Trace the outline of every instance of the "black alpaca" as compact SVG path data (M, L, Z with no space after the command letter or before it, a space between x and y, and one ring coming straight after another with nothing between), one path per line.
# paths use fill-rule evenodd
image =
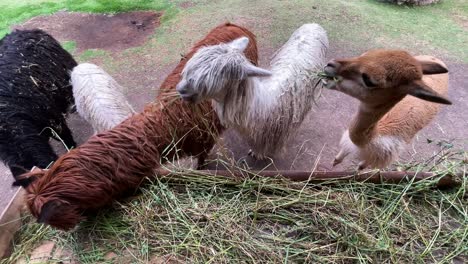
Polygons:
M52 128L68 147L74 147L75 143L65 120L65 116L74 102L70 80L70 72L77 64L71 55L65 50L60 45L53 37L41 30L17 30L5 36L0 42L0 157L10 169L15 178L21 174L28 171L34 166L45 168L52 162L56 160L57 156L49 144L49 137L55 137L52 132Z

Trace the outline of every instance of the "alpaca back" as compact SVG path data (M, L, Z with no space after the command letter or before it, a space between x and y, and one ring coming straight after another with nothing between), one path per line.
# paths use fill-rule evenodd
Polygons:
M276 102L271 111L267 111L267 117L274 115L285 118L285 122L282 122L284 127L279 130L292 132L298 128L311 108L319 89L314 89L318 81L316 73L322 69L325 63L328 46L328 40L326 31L319 24L305 24L299 28L292 34L290 38L276 53L270 63L273 74L270 78L265 78L263 86L267 91L269 86L277 90L276 94L281 103Z
M7 164L15 177L29 170L34 166L46 167L57 158L48 142L53 130L62 138L68 147L73 147L75 143L67 125L64 117L73 101L72 90L70 86L70 77L69 73L76 64L73 58L52 36L41 30L15 30L0 40L0 159Z
M0 42L0 56L1 88L1 94L9 96L15 94L20 99L34 100L35 98L44 97L39 99L45 104L49 104L50 112L66 113L69 107L73 102L72 90L70 84L70 78L69 71L78 64L69 53L61 47L57 40L42 30L35 29L33 30L17 30L5 36ZM28 107L26 104L22 107Z
M108 74L101 68L93 64L87 63L83 63L74 68L71 75L71 80L73 88L73 94L75 98L75 102L78 113L87 121L91 124L96 133L111 129L134 113L135 113L132 107L128 102L123 92L123 88Z
M410 143L413 137L422 129L432 121L440 110L441 104L430 102L408 95L390 110L378 123L378 133L383 136L398 137L402 142ZM424 75L422 79L425 84L440 94L446 96L448 91L448 73L443 74ZM446 67L446 66L442 61L431 56L422 55L424 56L415 56L419 60L432 61L437 62Z

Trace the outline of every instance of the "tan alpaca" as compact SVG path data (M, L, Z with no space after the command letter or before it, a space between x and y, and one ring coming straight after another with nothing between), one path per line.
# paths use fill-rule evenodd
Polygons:
M335 60L330 61L325 68L325 72L329 78L327 82L327 87L352 96L360 101L359 109L348 129L344 133L340 142L340 150L332 165L338 165L349 154L356 154L360 161L359 170L368 167L385 168L397 159L400 152L422 128L428 125L438 112L441 104L452 104L446 97L448 88L448 71L446 66L442 61L430 56L412 56L407 52L399 50L372 50L354 58Z

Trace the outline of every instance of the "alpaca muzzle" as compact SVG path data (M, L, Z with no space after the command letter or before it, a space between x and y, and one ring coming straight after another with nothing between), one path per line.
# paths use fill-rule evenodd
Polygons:
M190 91L189 90L185 84L186 83L185 81L181 81L176 87L176 90L179 94L182 99L187 102L191 103L195 103L197 102L198 94Z

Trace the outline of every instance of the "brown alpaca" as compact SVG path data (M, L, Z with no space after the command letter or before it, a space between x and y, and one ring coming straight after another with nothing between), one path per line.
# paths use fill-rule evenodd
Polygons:
M358 99L360 103L358 112L352 121L348 130L343 134L340 144L340 150L334 161L334 165L338 164L350 153L356 154L360 160L359 169L370 167L384 168L398 158L399 153L421 129L428 125L438 112L441 104L452 104L446 97L448 89L448 70L443 62L431 56L418 56L414 57L404 51L396 50L373 50L354 58L335 60L330 61L325 68L325 72L330 78L327 82L327 87L344 93Z
M214 144L219 134L223 129L209 102L195 106L184 103L175 92L175 88L180 79L180 74L187 61L200 47L228 42L246 35L251 41L245 53L251 62L257 65L257 50L255 36L246 29L232 24L227 23L214 28L203 40L199 41L183 59L161 85L161 92L156 101L147 105L142 113L135 114L113 129L93 136L87 142L58 159L49 170L37 169L23 176L23 180L32 182L27 189L27 203L32 214L41 222L65 230L71 229L81 221L86 212L98 209L111 203L117 198L136 189L144 178L152 173L162 162L186 155L199 155L201 163Z

